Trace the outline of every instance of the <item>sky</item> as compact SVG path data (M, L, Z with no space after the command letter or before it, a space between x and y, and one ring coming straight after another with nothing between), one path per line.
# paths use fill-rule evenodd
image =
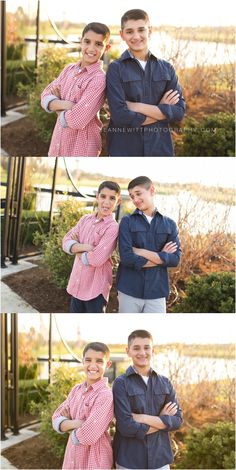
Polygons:
M91 173L100 173L109 176L126 177L132 179L137 176L141 175L145 175L158 182L163 183L190 183L194 182L209 186L229 187L234 188L235 186L236 162L234 157L195 157L188 158L180 157L171 159L167 158L139 157L135 157L135 161L132 157L119 157L113 158L102 157L98 158L94 158L91 166L91 159L84 158L66 159L69 167L77 166L82 170ZM62 158L60 164L64 166Z
M79 315L71 314L53 314L53 332L57 338L54 316L63 336L67 341L76 339L78 326L80 329L81 337L86 341L99 341L106 342L110 344L121 343L125 344L129 333L136 329L145 329L150 331L153 335L155 344L165 344L175 342L189 344L227 344L235 342L236 320L235 315L227 314L171 314L167 315L149 314L136 315L128 314L108 314L104 315L100 314ZM38 331L44 322L47 326L48 318L48 314L18 314L19 322L19 331L28 331L31 325Z
M98 21L110 24L118 24L123 13L129 9L136 8L144 9L149 13L150 19L152 24L157 26L163 24L167 24L179 26L202 26L206 25L213 26L225 26L233 24L234 0L224 0L224 3L220 0L200 0L193 2L186 0L170 0L166 3L160 0L125 0L120 0L114 7L109 0L102 0L98 2L91 1L87 2L75 0L69 0L66 2L58 2L58 0L41 0L41 16L42 20L46 19L48 12L54 21L66 20L87 23L93 21ZM20 4L23 7L26 13L32 12L37 1L21 0L7 0L7 11L15 11Z

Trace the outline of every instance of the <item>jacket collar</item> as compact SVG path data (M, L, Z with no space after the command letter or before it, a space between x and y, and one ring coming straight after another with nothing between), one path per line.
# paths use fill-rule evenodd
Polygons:
M128 377L132 375L139 375L137 371L135 370L133 366L129 366L125 373L126 376ZM150 367L149 376L152 375L158 375L156 370L154 368Z
M135 59L135 58L129 49L126 49L122 54L119 59L120 61L124 61L128 59ZM155 55L150 52L152 51L148 51L148 57L150 58L154 58L152 59L158 60L156 56Z
M87 383L85 382L83 383L83 387L85 390L86 391L90 389L91 388L95 391L97 391L101 389L109 387L108 386L108 379L107 377L103 377L103 378L93 384L92 384L87 387Z

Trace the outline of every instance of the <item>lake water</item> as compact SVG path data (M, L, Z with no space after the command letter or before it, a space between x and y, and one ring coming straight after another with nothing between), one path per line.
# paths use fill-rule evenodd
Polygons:
M178 57L178 60L174 59L174 64L178 63L178 67L191 67L195 65L206 65L234 63L235 61L235 48L234 44L229 44L212 42L175 39L170 35L164 32L153 32L150 47L153 53L159 57L168 60ZM117 48L121 54L126 48L126 44L122 41L120 41L118 36L115 36L113 45L112 46L113 50L117 50ZM26 50L27 60L34 60L35 56L35 44L27 42ZM40 50L43 50L47 45L40 43ZM56 47L66 47L57 43ZM55 35L52 39L58 39Z
M193 383L199 383L203 381L210 381L226 379L235 377L235 360L230 360L199 357L194 357L181 355L180 356L176 350L172 350L167 353L160 353L154 355L153 365L161 375L167 376L172 380L180 384ZM48 366L46 362L40 362L39 367L39 379L48 379ZM78 364L72 362L67 365L72 368L78 367ZM53 362L53 368L60 367L61 362ZM124 354L124 359L126 359L126 354ZM122 367L126 368L126 363ZM81 366L79 366L79 370L81 370Z

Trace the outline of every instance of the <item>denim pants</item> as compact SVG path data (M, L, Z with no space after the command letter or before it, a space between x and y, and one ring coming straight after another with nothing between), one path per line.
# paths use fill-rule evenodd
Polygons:
M107 303L102 294L100 294L100 295L93 299L87 300L86 301L78 299L72 296L71 295L70 309L70 313L105 313L105 310Z

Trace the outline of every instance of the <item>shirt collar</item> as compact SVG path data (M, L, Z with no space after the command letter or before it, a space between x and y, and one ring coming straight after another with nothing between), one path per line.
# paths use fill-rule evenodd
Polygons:
M128 366L130 367L126 370L125 375L128 377L132 375L139 375L139 373L135 370L133 366ZM152 375L158 375L156 370L154 368L150 367L149 376Z
M88 388L86 382L83 383L83 387L85 391L87 391L91 388L95 391L108 387L108 379L107 377L103 377L103 378L93 384L89 385L89 387Z
M132 215L137 215L135 214L144 215L142 211L136 208L134 212L132 213L130 214ZM163 217L161 213L156 209L158 208L155 208L154 211L154 213L153 217L156 217L154 216L161 215L159 216Z
M75 74L79 73L80 70L86 70L88 74L92 74L96 72L97 71L101 71L102 69L103 62L104 61L100 60L95 63L84 67L83 68L83 69L80 68L81 62L79 62L75 64L76 70ZM79 72L78 70L79 68Z
M120 57L120 60L123 61L131 58L134 59L135 59L135 58L132 53L129 49L126 49L122 54ZM158 60L156 56L150 51L148 51L148 58L155 58L153 59Z
M94 215L93 213L93 216L95 220L98 223L102 221L105 224L107 224L111 222L112 221L114 221L113 214L111 214L105 217L101 217L100 219L97 219L97 211Z

